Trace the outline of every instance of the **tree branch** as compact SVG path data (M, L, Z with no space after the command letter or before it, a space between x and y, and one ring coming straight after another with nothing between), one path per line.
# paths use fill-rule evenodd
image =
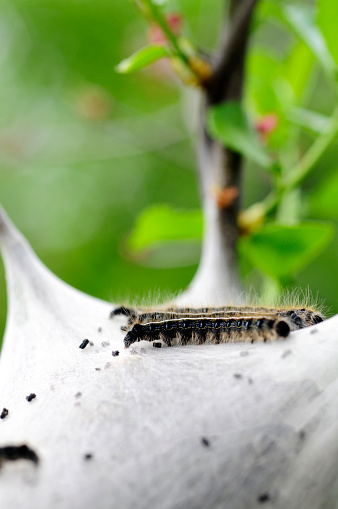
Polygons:
M191 300L197 303L206 301L210 304L216 305L234 300L239 301L242 293L237 273L237 258L236 245L238 236L237 217L240 205L241 173L242 159L240 155L228 149L210 137L206 130L206 115L209 107L224 101L241 100L244 77L244 68L250 24L257 0L232 0L229 7L229 17L224 26L219 50L214 59L212 78L205 84L201 118L200 138L197 151L199 172L205 222L201 261L196 274L189 288L180 298L181 303ZM236 188L239 195L223 209L217 202L217 193L225 192L229 188Z
M215 104L229 99L240 100L242 96L242 90L244 75L244 64L246 53L250 24L257 0L232 0L230 7L230 14L229 19L224 25L220 49L216 55L213 67L213 74L206 91L208 100L210 104Z

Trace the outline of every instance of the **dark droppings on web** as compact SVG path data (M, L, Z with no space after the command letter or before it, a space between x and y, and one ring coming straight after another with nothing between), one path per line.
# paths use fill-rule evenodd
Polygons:
M119 352L117 349L116 351L112 351L112 356L117 357L115 356L119 356Z
M85 349L88 344L89 344L89 340L88 339L84 339L80 345L79 346L80 349Z
M26 444L19 446L8 446L0 448L0 466L6 461L15 461L21 459L29 460L38 465L39 459L35 451L29 448Z
M29 402L31 402L35 397L36 399L36 394L32 393L30 395L26 396L26 400Z
M304 430L300 430L298 435L300 440L302 440L303 441L306 437L306 432Z
M75 394L75 398L78 398L82 396L82 393L80 392L78 392Z
M234 376L234 378L238 379L242 379L243 378L242 374L236 373L232 376Z
M270 493L264 493L258 496L258 502L261 503L265 503L270 501L271 499L270 495L268 494Z
M9 413L8 409L7 408L3 408L2 413L1 411L0 419L5 419Z
M202 445L206 447L210 447L210 442L206 437L202 437L201 440Z
M93 457L94 456L90 453L88 453L84 455L84 459L87 461L92 459Z

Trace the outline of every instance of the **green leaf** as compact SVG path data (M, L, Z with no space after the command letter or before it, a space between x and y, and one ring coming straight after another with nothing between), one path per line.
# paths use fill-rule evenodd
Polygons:
M335 61L338 65L338 56L337 33L338 5L338 2L335 0L318 0L318 24L326 40L327 45Z
M335 219L338 215L338 172L336 171L326 178L312 194L310 200L310 209L311 213L318 217L325 218L330 218Z
M312 52L302 40L297 39L293 45L288 55L284 60L282 68L279 72L283 71L283 75L292 89L293 93L292 102L301 103L304 96L307 97L308 90L314 86L311 77L314 68L315 58Z
M250 237L245 237L240 240L239 247L242 255L249 258L250 262L261 271L277 279L282 280L288 278L303 268L313 260L328 244L333 236L333 227L330 223L308 222L304 222L294 226L285 226L277 224L269 225L264 226Z
M139 50L129 57L121 61L115 68L116 71L123 74L130 73L137 71L164 57L169 57L171 54L169 50L166 46L159 45L150 45Z
M166 205L155 205L143 211L137 219L135 226L127 242L127 247L132 251L142 251L160 243L184 240L199 240L202 238L203 224L202 214L200 210L186 211L172 209Z
M196 264L200 256L201 243L203 224L202 212L199 210L190 211L174 210L165 205L157 205L147 209L141 213L137 220L134 228L126 243L126 254L136 262L144 266L155 268L168 268L188 266Z
M281 74L281 65L276 56L263 49L254 47L250 51L247 57L246 99L254 111L261 115L267 114L273 112L277 113L280 117L281 107L284 101L276 91L276 81L282 79Z
M338 60L338 56L336 40L336 22L338 14L337 2L334 0L319 0L319 15L318 24L316 24L315 10L312 6L306 5L295 5L290 2L265 0L261 5L259 11L260 18L264 20L268 17L272 17L292 30L298 38L304 42L311 51L329 77L335 79L337 70L334 59Z
M329 118L324 115L308 110L294 107L290 111L288 116L290 121L295 124L319 134L323 133L326 129L329 123Z
M282 5L281 10L284 20L295 33L309 48L328 75L334 79L336 75L336 66L333 58L329 50L324 37L320 29L316 24L315 15L314 11L311 7L303 5L295 5L290 4L286 5Z
M271 163L269 156L259 142L256 134L249 124L239 102L227 102L220 105L210 108L207 118L207 128L212 137L213 137L229 148L243 155L263 167L268 168Z

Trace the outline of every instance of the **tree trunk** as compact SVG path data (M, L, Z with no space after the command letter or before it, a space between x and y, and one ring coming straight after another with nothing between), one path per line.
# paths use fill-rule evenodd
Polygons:
M214 59L212 77L205 85L203 93L199 141L197 149L198 166L203 207L204 229L201 260L196 274L188 289L177 299L180 305L193 302L197 305L224 305L231 302L241 303L242 299L242 290L238 275L236 246L238 238L237 216L240 208L241 175L242 157L210 137L206 129L206 117L209 108L223 102L241 100L244 77L244 67L251 19L257 0L232 0L230 4L229 14L225 23L219 50ZM238 196L226 207L220 207L217 201L217 193L231 188L238 190Z

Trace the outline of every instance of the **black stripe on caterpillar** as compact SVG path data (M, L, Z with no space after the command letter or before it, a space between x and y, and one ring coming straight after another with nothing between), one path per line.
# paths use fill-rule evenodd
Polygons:
M263 316L259 317L245 316L238 316L230 318L212 318L208 317L172 319L133 325L124 338L125 347L127 348L134 343L143 340L152 341L161 340L168 346L194 344L213 344L244 341L248 341L252 343L256 341L265 341L282 337L287 337L291 330L297 330L298 328L290 318L270 317Z
M288 317L299 328L305 327L319 323L323 320L323 316L317 311L305 308L299 309L271 308L242 306L244 307L227 306L216 308L172 308L156 310L138 310L121 307L113 310L110 316L113 317L119 315L129 316L127 326L121 327L121 330L128 331L131 327L137 323L144 323L156 321L163 321L173 319L178 319L188 317L228 317L249 315L253 317L260 315L269 316Z

